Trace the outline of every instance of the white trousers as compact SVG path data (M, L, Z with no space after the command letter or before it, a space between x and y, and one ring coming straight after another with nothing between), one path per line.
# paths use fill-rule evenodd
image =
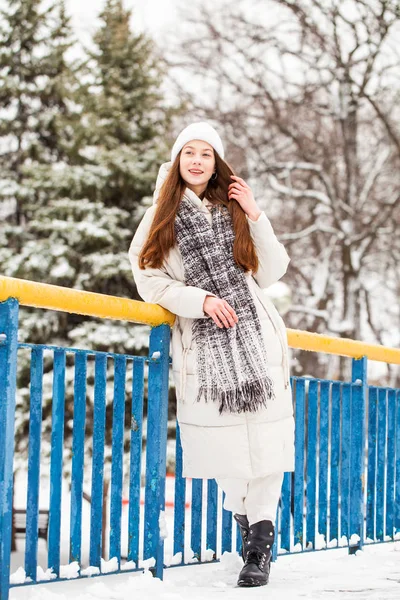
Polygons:
M283 472L279 472L259 478L255 478L250 480L227 478L220 478L216 479L217 483L225 493L224 509L243 515L247 515L250 526L262 520L269 520L275 525L277 508L280 497L284 474Z

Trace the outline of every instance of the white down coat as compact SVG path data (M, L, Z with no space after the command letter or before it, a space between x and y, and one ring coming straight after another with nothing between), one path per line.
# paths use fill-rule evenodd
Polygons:
M210 317L203 312L203 305L206 295L215 295L205 290L185 284L183 261L177 245L172 248L160 269L148 268L141 270L138 266L138 256L147 237L154 215L159 191L172 163L161 164L153 198L153 205L146 212L136 231L129 249L129 256L138 292L144 301L158 304L177 315L172 331L171 344L172 366L177 398L177 418L180 426L183 455L183 476L198 478L238 478L249 479L261 477L275 472L294 471L294 421L290 381L287 338L285 326L273 303L262 290L280 279L285 273L290 260L284 247L277 239L269 220L264 211L256 222L248 219L251 234L254 241L259 261L259 270L253 275L248 273L247 280L261 321L268 359L270 374L275 385L276 399L255 413L219 414L217 403L196 401L195 352L191 334L193 319ZM204 212L210 221L212 217L205 203L190 188L186 188L185 195L197 210Z

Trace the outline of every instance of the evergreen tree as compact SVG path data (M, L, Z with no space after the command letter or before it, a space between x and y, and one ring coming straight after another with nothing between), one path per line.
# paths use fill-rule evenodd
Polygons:
M101 26L94 36L95 49L88 60L88 75L92 74L92 80L89 109L91 143L97 145L96 160L112 173L103 191L105 204L132 210L153 187L159 164L168 152L165 137L170 127L171 119L179 110L165 107L165 101L160 90L163 77L164 63L152 40L142 34L134 35L130 29L131 11L124 9L122 0L108 0L100 16Z
M0 203L10 222L20 226L26 224L30 217L29 204L37 205L45 196L29 186L29 168L38 163L47 165L64 158L69 151L75 115L65 101L65 89L71 81L72 73L65 60L65 55L72 43L63 0L58 0L46 10L41 9L42 0L8 0L6 7L0 11L0 163L2 174L2 184L0 190Z
M172 118L180 109L166 107L160 92L163 64L152 42L143 35L134 35L130 29L131 12L124 10L121 0L108 0L101 15L102 25L94 37L95 50L85 63L72 68L64 58L72 43L70 28L63 1L59 0L45 12L40 12L40 0L9 0L9 10L3 12L1 75L8 93L6 105L21 102L17 113L24 116L15 131L13 149L9 142L15 125L10 116L2 118L3 145L9 148L0 158L3 169L3 201L7 195L15 207L1 233L0 263L4 274L108 294L137 298L127 254L130 241L144 209L142 203L152 192L159 164L164 160L168 150L165 139ZM43 321L26 321L21 338L41 342L45 337L85 344L93 340L94 323L81 317L60 314L44 315ZM119 338L122 342L109 350L132 350L132 326L125 336L108 335L109 339ZM11 29L16 37L24 30L29 41L17 47L17 52L12 52ZM19 66L18 77L11 72L9 63ZM21 91L30 88L30 96L26 98ZM111 322L108 327L122 327Z
M0 232L0 269L6 275L120 296L138 298L127 255L130 241L152 193L159 164L165 160L171 139L166 139L172 118L182 107L166 107L161 92L164 65L150 40L142 35L134 36L130 29L130 12L123 9L122 1L108 0L101 15L102 25L94 37L95 51L84 61L71 64L65 57L73 44L70 26L63 0L58 0L46 11L41 10L41 0L8 0L8 7L1 13L0 92L3 108L0 114L0 164L2 171L0 206L5 217ZM147 353L149 328L120 322L91 319L66 313L21 308L19 340L130 353ZM16 431L16 439L20 451L26 448L27 420L29 401L29 355L23 351L19 365L19 391ZM43 412L45 433L50 433L52 362L49 356L45 362ZM65 441L68 445L72 414L73 360L68 358ZM90 433L93 391L93 375L89 368L87 413ZM112 413L108 405L108 426Z

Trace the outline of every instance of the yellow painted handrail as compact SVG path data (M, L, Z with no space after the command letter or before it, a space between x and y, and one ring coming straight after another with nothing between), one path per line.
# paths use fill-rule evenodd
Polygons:
M95 317L123 320L155 326L165 323L173 326L176 316L158 305L134 300L85 291L72 289L64 287L8 277L0 276L0 302L10 298L16 298L21 305L85 315Z
M142 323L154 326L164 323L173 325L176 316L158 305L123 298L30 281L8 277L0 276L0 302L12 297L17 299L21 305L85 315L89 316ZM290 347L305 350L359 358L365 356L372 360L395 364L400 364L400 349L365 343L346 338L338 338L315 333L291 329L287 329L288 343Z
M287 329L288 345L293 348L358 358L366 356L371 360L394 364L400 364L400 349L374 344L369 344L347 338L341 338L328 336L321 334L298 330L291 329Z

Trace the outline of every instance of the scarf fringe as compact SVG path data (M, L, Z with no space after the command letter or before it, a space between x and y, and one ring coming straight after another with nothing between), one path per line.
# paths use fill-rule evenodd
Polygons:
M203 385L199 386L198 393L196 400L200 402L203 397L206 402L210 401L219 403L219 413L221 414L225 411L233 413L244 413L248 412L252 413L256 412L262 407L267 408L269 400L275 400L276 398L273 383L270 378L264 378L266 379L249 382L243 382L240 386L227 390L220 389L214 386L210 388Z

